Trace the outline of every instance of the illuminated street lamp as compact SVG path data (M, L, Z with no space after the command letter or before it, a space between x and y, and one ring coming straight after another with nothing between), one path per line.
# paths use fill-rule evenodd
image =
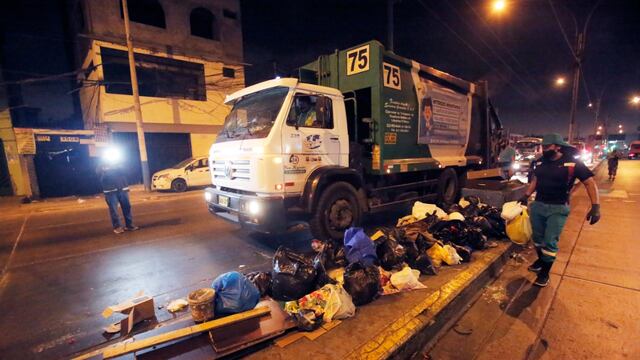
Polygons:
M593 107L593 103L590 102L588 105L589 108L592 108Z
M559 87L564 86L566 82L566 79L563 77L558 77L555 81L555 85Z
M630 102L635 105L636 105L640 104L640 96L636 95L632 97Z
M624 133L623 132L623 130L621 129L617 132L620 134Z
M618 128L621 129L622 127L621 123L620 125L619 123Z
M598 130L602 130L602 126L600 126L602 125L598 126Z
M495 13L501 13L505 11L507 6L506 0L494 0L491 6L492 11Z

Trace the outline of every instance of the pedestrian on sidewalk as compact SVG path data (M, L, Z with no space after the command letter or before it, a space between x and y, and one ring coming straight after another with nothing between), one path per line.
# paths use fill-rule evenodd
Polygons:
M615 176L616 177L619 160L621 156L617 149L615 148L608 154L607 158L608 170L609 180L611 181L615 180Z
M121 156L119 149L113 148L105 150L97 171L102 187L106 203L107 203L114 233L120 234L126 230L133 231L140 229L132 223L133 221L129 196L129 190L126 178L121 162ZM122 211L125 222L125 228L122 227L118 212L118 203Z
M543 157L536 163L533 178L521 201L526 205L528 198L536 191L535 201L530 204L529 209L530 218L533 231L533 241L539 258L527 269L538 274L534 284L541 287L547 286L549 282L549 273L558 252L558 241L570 211L569 203L570 193L577 177L585 186L592 205L587 217L592 225L599 221L600 215L599 195L593 172L580 161L571 156L571 145L565 142L559 134L553 133L543 137Z

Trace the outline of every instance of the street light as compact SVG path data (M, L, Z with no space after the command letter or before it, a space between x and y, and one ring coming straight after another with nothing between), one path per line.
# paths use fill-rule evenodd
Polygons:
M593 103L590 102L588 105L589 108L592 108L593 107Z
M602 126L598 126L598 130L602 130Z
M566 82L566 79L563 77L558 77L555 81L556 86L564 86Z
M631 98L631 103L635 105L636 105L640 104L640 96L636 95Z
M491 6L493 12L496 13L501 13L505 11L507 4L505 0L496 0L495 2L494 0Z

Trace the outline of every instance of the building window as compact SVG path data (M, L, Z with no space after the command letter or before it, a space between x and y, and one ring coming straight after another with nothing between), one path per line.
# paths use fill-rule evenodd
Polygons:
M135 54L136 70L139 86L139 92L141 96L168 98L175 98L206 101L206 93L204 69L203 64L189 62L143 54ZM107 93L132 95L127 52L109 48L102 47L101 52L104 76L104 83Z
M191 34L200 37L215 40L219 40L219 34L215 17L212 12L202 7L191 10L190 18Z
M227 18L235 20L237 19L237 13L227 9L223 9L223 15L226 19Z
M161 4L156 0L128 0L127 2L129 17L130 21L144 24L160 28L166 28L165 15ZM120 7L121 17L123 17L122 1L119 1Z
M223 67L222 70L223 77L230 78L235 78L235 69L226 67Z

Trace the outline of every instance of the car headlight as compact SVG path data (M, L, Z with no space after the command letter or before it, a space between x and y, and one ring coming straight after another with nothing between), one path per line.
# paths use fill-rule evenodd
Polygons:
M519 170L521 166L519 163L514 163L512 166L513 169L515 170Z
M261 205L258 201L254 200L252 200L248 203L247 207L248 211L251 215L258 215L261 211Z
M170 175L168 174L161 174L163 175L159 175L157 178L157 180L165 179L169 179L170 177Z
M204 197L206 201L207 202L212 202L213 197L211 193L207 192L204 193Z
M532 160L535 159L535 155L533 154L531 154L526 157L528 160Z

